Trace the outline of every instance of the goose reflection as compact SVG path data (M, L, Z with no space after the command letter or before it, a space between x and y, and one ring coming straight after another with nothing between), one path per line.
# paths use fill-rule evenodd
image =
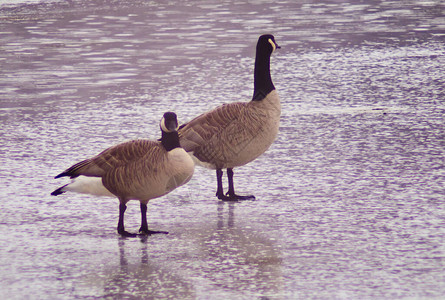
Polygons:
M224 227L224 202L219 202L217 208L217 229L221 231ZM234 224L235 214L234 212L235 208L235 204L231 202L228 202L228 210L227 227L229 228L233 228Z
M160 266L150 261L149 248L149 243L147 243L147 236L141 236L140 261L135 263L129 262L129 258L137 258L138 255L127 254L127 249L134 249L133 245L128 245L132 242L124 238L119 238L118 242L119 252L119 270L112 273L108 278L104 284L104 291L103 298L108 299L124 298L129 299L195 299L196 297L192 284L184 280L169 269Z
M245 226L245 220L239 219L236 213L240 206L236 203L218 202L213 213L209 212L200 219L192 219L179 218L176 225L177 231L170 232L167 238L155 240L151 237L140 237L140 240L121 238L117 239L118 256L98 269L97 273L88 278L90 288L99 289L100 298L109 299L123 298L128 299L198 299L197 292L209 299L220 298L275 299L284 298L283 284L282 257L280 248L275 241L270 239L260 230Z
M282 264L281 253L278 246L260 232L247 227L237 226L235 220L236 203L218 202L217 207L217 217L216 230L209 230L201 234L199 243L201 275L211 282L217 287L234 292L273 299L281 297L283 285Z

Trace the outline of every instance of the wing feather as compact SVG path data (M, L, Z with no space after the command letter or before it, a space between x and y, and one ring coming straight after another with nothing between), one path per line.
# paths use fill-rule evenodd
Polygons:
M150 156L159 156L160 152L162 152L162 145L158 142L147 140L134 140L111 147L103 151L95 157L82 161L72 166L60 174L55 177L57 178L67 176L74 178L81 175L87 176L100 177L104 176L107 172L123 166L128 166L131 164L137 164L145 159L143 157Z
M199 116L182 126L179 130L179 134L181 146L188 152L194 151L198 148L208 143L213 137L218 135L228 127L233 122L237 120L246 107L247 103L238 102L236 103L225 104Z

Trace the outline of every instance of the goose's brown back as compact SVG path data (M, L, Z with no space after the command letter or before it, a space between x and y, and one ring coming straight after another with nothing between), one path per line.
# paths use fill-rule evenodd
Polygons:
M170 167L166 162L168 153L160 142L147 140L134 140L111 147L105 150L96 156L78 163L74 165L62 173L73 178L81 175L97 177L102 177L102 182L105 187L116 196L128 199L147 199L160 196L165 193L165 187L169 177L173 176L169 170L165 169ZM148 190L146 186L155 187Z
M280 105L278 96L275 90L270 93L261 101L253 101L245 103L233 103L220 106L197 117L179 129L180 142L182 147L188 152L191 152L198 161L205 166L213 168L231 168L243 165L253 160L266 151L272 143L277 135L279 122L280 110Z

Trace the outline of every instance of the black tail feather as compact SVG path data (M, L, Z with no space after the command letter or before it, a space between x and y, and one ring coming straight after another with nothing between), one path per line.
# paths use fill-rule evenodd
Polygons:
M69 175L64 172L61 173L54 177L54 179L55 179L62 177L67 176Z
M179 126L178 131L187 125L189 124L187 123L185 123Z
M66 192L62 190L66 185L63 186L55 190L51 193L52 196L56 196L64 193Z

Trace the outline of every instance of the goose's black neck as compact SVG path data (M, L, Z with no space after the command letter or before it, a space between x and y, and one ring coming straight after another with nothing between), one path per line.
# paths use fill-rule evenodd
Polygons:
M255 65L254 74L254 91L252 101L259 101L265 98L271 91L275 89L274 85L273 85L270 73L270 60L271 52L263 46L262 48L258 44L256 51Z
M180 146L179 139L179 135L177 131L167 133L167 132L162 131L161 143L166 150L169 151L173 149L181 147Z

